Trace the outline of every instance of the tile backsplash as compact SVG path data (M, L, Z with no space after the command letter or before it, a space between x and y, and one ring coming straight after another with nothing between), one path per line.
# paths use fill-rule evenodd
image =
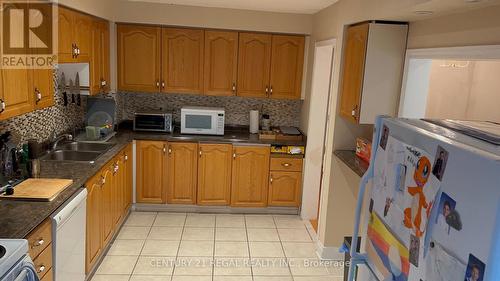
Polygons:
M116 94L117 108L117 116L119 120L133 120L134 112L144 110L160 110L173 111L175 122L180 122L180 108L183 106L198 106L221 107L225 108L226 114L225 124L229 125L249 125L249 110L259 110L261 114L270 114L271 126L281 125L298 127L300 123L300 116L302 104L302 100L282 100L251 98L233 97L223 97L196 95L177 94L143 93L120 92Z
M249 125L249 111L255 109L262 113L270 115L271 125L299 126L302 101L298 100L280 100L234 97L220 97L178 94L163 94L121 92L110 95L115 98L117 106L117 122L124 120L133 120L134 112L144 110L162 110L173 111L175 122L180 122L180 107L194 105L199 106L222 107L226 109L226 125ZM14 136L22 142L32 138L41 141L48 140L54 131L58 134L69 131L75 128L80 128L84 126L85 116L86 97L82 96L81 107L70 102L68 106L64 106L62 96L56 89L54 106L11 118L0 122L0 132L11 131ZM57 89L57 80L54 87Z

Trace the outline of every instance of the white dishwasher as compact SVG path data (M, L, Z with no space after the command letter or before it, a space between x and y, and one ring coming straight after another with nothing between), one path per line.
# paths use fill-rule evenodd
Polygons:
M52 216L53 224L52 223L54 237L53 242L53 249L54 281L85 281L85 251L86 229L86 203L87 193L86 189L82 189L79 193L74 196Z

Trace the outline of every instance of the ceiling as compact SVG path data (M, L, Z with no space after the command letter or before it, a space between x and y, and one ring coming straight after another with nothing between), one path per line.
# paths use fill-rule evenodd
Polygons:
M191 6L212 7L249 10L288 13L313 14L325 8L338 1L339 0L127 0L131 2L142 2L155 3L179 5Z

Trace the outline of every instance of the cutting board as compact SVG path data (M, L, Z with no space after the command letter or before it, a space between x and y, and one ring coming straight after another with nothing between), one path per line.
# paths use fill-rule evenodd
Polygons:
M74 180L66 179L52 179L35 178L31 179L27 179L14 187L14 195L0 195L0 199L5 200L13 200L36 201L52 201L60 193L66 188L72 184Z

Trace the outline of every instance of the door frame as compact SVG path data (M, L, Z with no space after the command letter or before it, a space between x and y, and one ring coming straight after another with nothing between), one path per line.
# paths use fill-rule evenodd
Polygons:
M314 71L316 67L316 57L318 48L325 47L332 47L331 56L328 91L326 99L326 109L324 119L324 127L322 131L321 162L321 173L318 190L314 190L314 194L306 197L310 198L315 197L314 201L308 200L302 200L301 215L304 219L316 220L316 224L319 217L320 202L321 194L321 190L324 185L323 181L326 171L324 171L325 167L328 137L328 128L330 124L330 118L332 111L332 107L331 103L333 90L335 70L335 53L337 50L336 41L335 37L330 39L315 42L314 47L314 53L312 58L313 62L312 68L311 87L311 96L308 98L312 99L312 86L314 82ZM307 178L305 174L307 170L306 167L308 163L306 160L304 166L303 186L306 186L306 182ZM311 212L315 212L315 218L311 216ZM311 202L317 202L311 207ZM302 198L305 195L304 188ZM310 193L311 189L308 189L308 193ZM308 122L310 122L310 117Z
M458 59L463 60L500 60L500 45L480 45L478 46L469 46L447 47L412 49L408 49L406 53L404 67L398 112L398 116L403 115L405 100L408 90L408 82L411 66L410 64L411 60L419 59L423 60L444 59L454 60Z

